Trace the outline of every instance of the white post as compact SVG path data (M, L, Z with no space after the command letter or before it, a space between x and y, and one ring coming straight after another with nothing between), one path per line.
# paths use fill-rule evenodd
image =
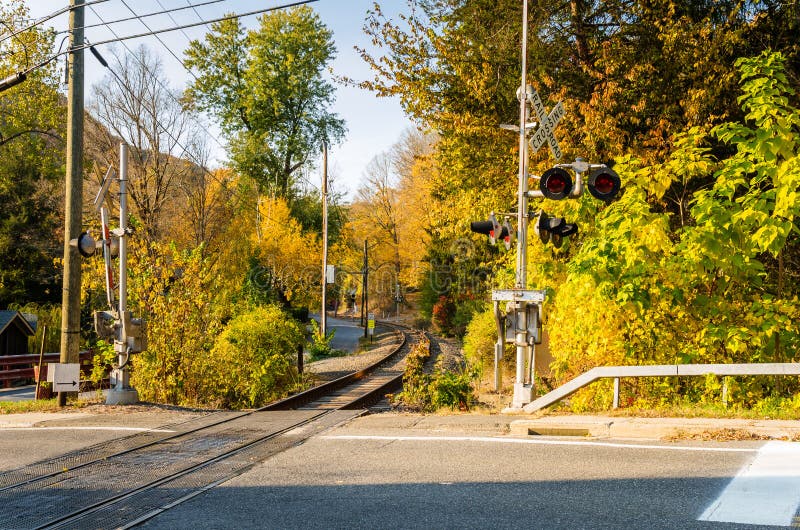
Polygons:
M127 310L127 199L128 161L128 146L124 143L120 143L119 199L120 223L119 230L119 278L118 325L119 325L118 338L114 345L118 360L118 366L112 372L111 382L112 386L107 393L106 404L112 405L121 404L130 404L138 402L138 392L129 385L130 370L128 364L131 355L129 351L127 329L130 322L130 316Z
M519 93L520 108L519 147L518 218L516 289L527 289L527 231L528 225L527 198L528 187L527 152L528 154L526 128L528 115L526 70L527 72L528 4L527 0L523 0L522 35L522 64L521 83ZM525 385L525 364L530 346L527 339L527 314L524 301L515 306L515 320L517 325L516 344L516 375L512 408L520 408L532 401L533 389L533 383Z
M120 150L119 199L119 212L120 216L119 225L119 229L121 233L119 240L119 262L120 266L119 275L119 308L120 317L127 309L127 236L125 233L127 226L127 200L128 146L124 143L120 143ZM123 335L121 338L125 343L127 338Z

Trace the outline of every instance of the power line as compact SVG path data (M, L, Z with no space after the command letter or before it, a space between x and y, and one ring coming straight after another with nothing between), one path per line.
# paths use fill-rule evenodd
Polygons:
M190 1L191 0L186 0L186 3L191 6L193 11L197 15L198 19L203 20L203 18L197 10L196 7L200 5L201 4L192 5ZM206 23L206 27L207 27L211 28Z
M150 71L147 66L128 46L124 41L120 41L122 45L134 59L136 59L143 68L145 72L151 76L161 87L169 97L173 99L178 105L182 105L180 101L176 98L172 92L155 74L156 73ZM225 147L215 135L209 134L210 137L214 140L217 145L223 149L225 149ZM90 8L101 22L103 21L102 17L91 7ZM118 35L111 27L106 25L110 32L116 37ZM106 63L103 65L110 69ZM98 55L98 61L100 58ZM164 43L159 39L160 42Z
M93 44L85 44L73 47L63 52L59 52L46 60L14 75L23 76L38 68L48 64L62 55L76 51L83 50L98 45L124 41L187 28L249 16L312 3L319 0L302 0L286 4L243 13L230 15L213 19L203 20L199 22L142 33L104 40ZM108 0L95 0L97 2Z
M80 5L68 6L54 12L19 30L1 38L0 39L0 43L35 27L45 22L62 14L81 7L90 6L99 3L107 2L109 0L92 0Z
M175 25L179 24L177 20L173 17L171 13L167 11L165 11L165 12L170 19ZM180 29L181 33L191 42L192 39L189 36L184 29ZM155 0L162 9L166 9L163 5L160 0ZM190 2L188 7L193 7ZM195 12L196 14L196 9Z
M137 34L130 35L114 39L110 39L98 42L93 45L98 45L144 37L172 31L194 27L202 25L254 15L317 2L319 0L301 0L277 6L270 7L238 14L234 14L198 22ZM81 47L74 47L74 51L87 48L88 44Z
M143 18L147 18L163 14L168 14L177 11L192 9L196 12L196 7L198 7L223 2L229 0L210 0L196 4L192 4L188 2L188 6L166 9L159 1L162 11L158 11L109 21L95 24L83 25L83 29L105 26L109 25ZM58 34L70 32L68 30L63 30L56 33Z
M152 35L162 44L169 54L171 54L191 76L198 80L197 76L188 68L181 58L178 57L170 47L166 45L159 35ZM135 12L128 4L125 0L121 0L122 4L134 15L135 15L148 31L153 31L142 18L143 17L138 16ZM181 31L185 33L181 27ZM170 18L172 18L170 14Z

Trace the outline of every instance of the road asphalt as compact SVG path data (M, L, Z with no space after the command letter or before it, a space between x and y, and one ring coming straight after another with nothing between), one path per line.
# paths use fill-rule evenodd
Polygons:
M711 442L701 439L704 432L750 433L761 437L767 428L774 436L790 438L800 434L798 422L727 420L642 419L605 416L545 416L538 418L484 414L424 415L393 412L363 416L338 426L274 456L246 472L146 522L144 528L402 528L732 528L732 524L700 520L711 508L725 507L724 491L773 443L800 448L800 444L759 440ZM108 407L97 405L69 412L0 415L0 473L140 430L164 428L210 412L170 409L140 405ZM779 477L780 491L797 489L798 476ZM665 427L676 425L684 432L676 438L671 430L664 441ZM546 429L567 425L570 437ZM766 528L760 524L744 524L735 528ZM723 521L738 522L737 516L721 515ZM788 510L796 509L795 496L789 500ZM800 460L793 451L786 464ZM627 425L625 430L613 428L616 423Z
M771 511L729 515L730 507L742 503L735 495L736 481L756 462L769 460L769 448L800 447L800 431L799 421L695 418L642 418L614 415L453 413L428 415L392 412L361 416L275 456L243 474L145 523L146 528L464 528L491 527L552 528L727 528L744 521L741 528L762 528ZM61 412L43 412L0 415L0 473L143 430L162 429L207 414L231 414L139 404L126 406L95 405ZM789 500L782 508L799 527L796 511L800 498L800 472L784 469L779 460L779 488L770 480L762 487L766 500L789 487ZM330 319L331 325L351 329L336 335L352 346L363 331L352 322ZM23 389L0 390L0 400L26 395ZM799 451L792 449L790 460L800 462ZM744 490L760 486L758 475Z

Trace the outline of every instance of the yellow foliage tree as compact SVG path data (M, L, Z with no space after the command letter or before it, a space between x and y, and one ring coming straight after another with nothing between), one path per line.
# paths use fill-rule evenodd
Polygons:
M316 234L303 232L300 223L292 217L289 206L284 199L276 197L262 197L257 206L258 216L256 233L251 236L251 241L258 258L260 266L251 279L262 286L269 286L275 289L282 302L291 302L296 306L310 306L319 304L321 284L321 243Z

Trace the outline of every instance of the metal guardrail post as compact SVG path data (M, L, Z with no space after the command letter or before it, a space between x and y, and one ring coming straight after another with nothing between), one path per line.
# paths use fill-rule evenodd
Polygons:
M621 378L617 377L613 381L614 384L613 389L613 398L612 409L618 409L619 407L620 380Z

